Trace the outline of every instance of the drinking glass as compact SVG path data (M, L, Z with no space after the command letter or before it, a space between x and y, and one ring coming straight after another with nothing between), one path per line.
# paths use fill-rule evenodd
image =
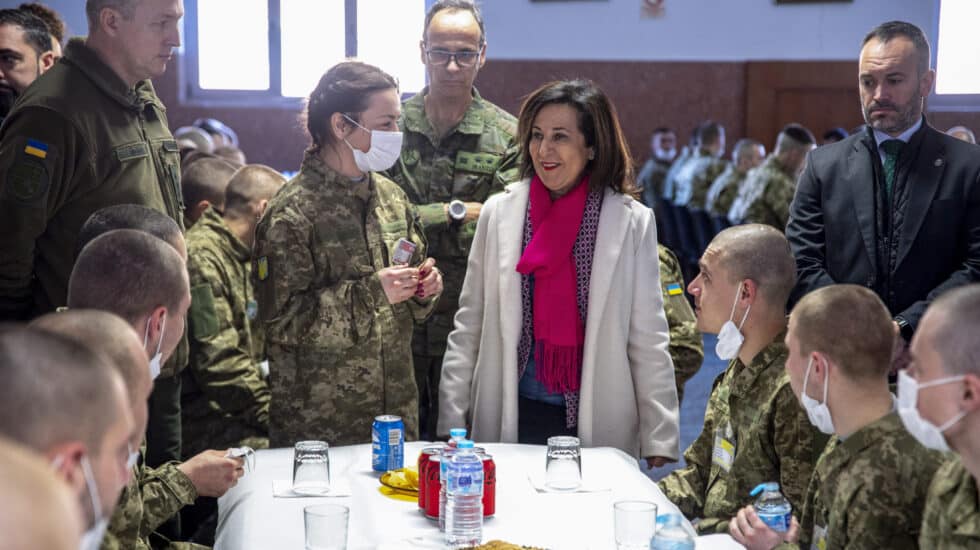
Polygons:
M657 508L656 503L644 501L629 500L615 502L614 507L615 537L618 550L648 550L656 529Z
M327 493L330 487L329 445L322 441L300 441L295 444L294 451L293 485L292 489L295 493L307 495L321 495Z
M347 550L349 507L335 504L318 505L304 507L305 541L306 550Z
M547 452L545 482L546 488L557 491L571 491L580 487L582 483L581 466L580 441L577 437L565 436L555 436L549 438L547 442Z

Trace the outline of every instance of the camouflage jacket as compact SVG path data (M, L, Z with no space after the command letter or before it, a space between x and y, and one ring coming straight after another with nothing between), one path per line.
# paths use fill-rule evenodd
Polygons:
M671 167L671 163L662 161L655 158L649 158L642 167L637 178L638 187L640 187L642 195L642 202L647 206L652 208L657 200L661 200L664 195L664 189L666 177Z
M150 469L142 463L134 467L130 483L123 489L100 548L104 550L151 550L149 536L155 529L174 516L183 507L194 503L198 495L196 490L190 479L178 469L176 463L168 463L156 469Z
M268 425L269 390L258 365L265 359L263 330L258 330L257 307L250 278L251 250L234 235L217 212L209 208L187 234L188 265L192 302L188 318L190 357L188 368L184 371L181 397L183 452L185 459L209 448L220 449L245 445L261 448L267 447Z
M784 367L787 351L781 334L745 366L737 357L716 380L707 405L703 430L684 455L686 466L658 482L662 492L689 518L702 518L697 527L701 533L727 532L728 522L740 508L751 502L750 491L760 483L778 480L784 493L795 509L800 509L816 459L827 440L810 423L791 388Z
M405 135L400 160L386 173L417 207L429 246L429 255L435 259L444 276L444 292L428 323L416 327L413 347L416 354L437 357L444 353L448 335L451 330L466 269L466 265L476 226L476 221L461 225L449 223L444 207L452 200L483 203L490 195L502 191L504 186L519 179L519 147L515 139L517 121L511 114L481 98L474 88L472 103L459 124L445 136L438 136L426 116L424 106L425 89L404 103L399 126Z
M916 549L929 481L944 459L941 455L922 446L906 431L897 413L893 412L853 433L844 440L833 437L818 460L807 491L807 495L801 516L800 546L808 549L811 545L826 550L841 550L848 548Z
M746 177L746 174L736 170L734 164L729 164L725 171L715 179L708 191L705 206L705 208L709 213L721 216L727 216L733 202L738 194L740 188Z
M963 550L980 548L980 501L978 501L978 485L976 480L962 464L958 457L951 460L938 469L929 489L923 516L919 546L924 549Z
M674 187L674 194L673 198L675 205L704 209L709 188L715 180L728 166L728 161L712 156L703 150L699 150L696 155L687 161L677 174Z
M679 405L682 399L685 383L699 371L703 361L703 349L702 336L697 327L696 319L690 304L685 296L685 284L679 262L673 252L662 245L658 245L659 263L665 313L669 328L669 351L674 365Z
M413 298L397 305L390 305L376 272L391 265L390 257L402 237L418 245L410 264L417 267L427 255L427 242L415 208L400 188L380 174L372 173L361 182L353 182L330 169L315 152L307 152L300 172L272 200L257 227L253 276L260 316L266 331L267 351L270 363L270 441L273 446L290 446L301 439L318 439L341 445L370 442L372 418L385 413L402 416L408 438L418 437L418 399L414 376L410 340L414 323L424 321L437 300Z
M784 232L789 216L789 207L795 192L796 184L794 177L781 164L773 153L759 166L750 170L729 212L729 218L732 223L755 223L768 224Z

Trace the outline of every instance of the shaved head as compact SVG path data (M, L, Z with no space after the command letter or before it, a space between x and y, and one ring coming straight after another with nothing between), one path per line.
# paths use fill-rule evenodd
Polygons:
M255 164L246 166L238 170L228 183L224 200L226 213L233 214L253 214L252 207L261 201L268 201L274 196L286 181L285 177L277 171L267 166Z
M728 228L719 233L707 247L717 253L717 264L722 265L727 272L731 282L749 279L755 282L766 302L772 305L785 304L795 283L796 275L796 267L795 260L787 240L783 233L768 225L762 224L745 224Z
M930 346L941 355L946 372L954 375L969 374L980 375L980 338L976 335L980 334L980 284L974 284L952 290L942 295L929 307L919 326L927 322L933 325L933 334L941 335L942 340L930 342Z

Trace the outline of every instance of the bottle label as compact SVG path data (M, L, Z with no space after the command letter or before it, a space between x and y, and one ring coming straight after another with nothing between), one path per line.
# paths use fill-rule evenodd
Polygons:
M757 512L759 518L769 527L773 530L779 532L787 532L791 523L791 513L777 514L765 514Z

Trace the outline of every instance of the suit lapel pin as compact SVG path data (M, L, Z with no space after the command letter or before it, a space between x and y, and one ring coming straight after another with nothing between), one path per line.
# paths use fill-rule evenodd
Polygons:
M944 162L942 158L937 158L934 162L934 166L937 167L938 167L942 166Z

